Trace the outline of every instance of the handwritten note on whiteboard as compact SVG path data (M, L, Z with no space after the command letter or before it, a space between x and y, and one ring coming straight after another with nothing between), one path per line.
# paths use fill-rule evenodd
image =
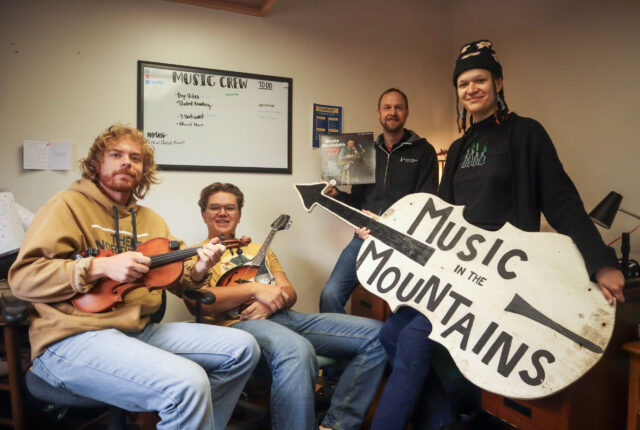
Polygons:
M291 173L291 116L292 80L288 78L171 65L138 61L138 128L143 130L148 141L154 147L157 164L163 169L180 170L200 170Z

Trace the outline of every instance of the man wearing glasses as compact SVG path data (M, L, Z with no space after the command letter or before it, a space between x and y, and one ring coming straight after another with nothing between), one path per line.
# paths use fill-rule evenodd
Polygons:
M219 262L211 268L212 276L210 283L206 287L217 296L216 303L202 307L209 321L246 331L255 337L261 349L262 358L268 365L272 378L270 406L272 430L297 429L310 430L319 428L314 415L314 387L318 369L316 354L344 360L348 362L339 380L328 410L319 429L360 429L362 420L375 394L386 363L386 355L378 339L381 323L370 319L340 314L301 314L290 309L296 301L296 293L274 253L269 248L265 260L269 280L251 281L225 287L216 287L217 282L225 272L249 261L259 252L262 244L252 243L242 249L242 254L225 251ZM199 203L202 217L208 229L208 238L214 238L224 234L226 238L234 237L245 197L236 185L225 183L214 183L202 189ZM189 261L186 266L195 262Z

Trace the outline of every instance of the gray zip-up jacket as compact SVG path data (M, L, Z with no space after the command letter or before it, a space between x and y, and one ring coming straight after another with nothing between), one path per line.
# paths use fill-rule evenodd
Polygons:
M436 152L432 145L412 131L406 129L403 138L388 151L384 143L384 138L381 133L375 141L376 157L376 184L353 185L350 193L340 192L336 198L341 201L357 209L364 209L380 215L396 201L409 194L420 192L435 194L438 186L438 166Z

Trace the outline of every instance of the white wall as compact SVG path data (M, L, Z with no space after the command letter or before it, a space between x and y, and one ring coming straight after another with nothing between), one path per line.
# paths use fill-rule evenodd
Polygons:
M437 149L448 146L451 139L452 95L448 86L451 52L450 6L445 2L369 0L347 1L309 1L279 0L265 19L155 0L63 1L4 1L0 3L0 65L0 143L3 155L0 159L0 186L12 189L18 201L33 211L79 176L79 172L22 171L22 139L69 141L73 143L74 162L85 155L95 136L113 122L136 125L136 60L143 60L289 77L293 78L293 175L192 172L161 172L163 183L153 188L144 203L165 217L175 235L193 244L207 235L196 204L200 188L214 181L235 182L245 192L247 203L238 232L262 242L272 221L281 213L290 213L294 222L291 230L277 234L273 246L299 294L298 311L316 311L319 292L341 250L350 238L352 230L322 210L307 215L293 190L293 183L315 181L319 176L319 153L311 148L313 102L344 106L344 131L381 131L375 113L378 94L392 85L401 88L409 95L410 111L408 126L429 139ZM180 301L171 301L167 319L179 319L188 317Z
M619 191L624 197L621 207L640 215L640 156L639 131L640 58L638 54L640 3L636 0L619 0L607 2L596 0L534 1L512 0L456 0L452 7L453 45L451 61L455 60L456 51L466 42L488 37L493 41L504 72L505 95L510 109L522 115L533 117L542 123L553 140L565 167L579 191L589 212L610 190ZM611 230L599 229L607 243L637 225L640 221L619 212ZM640 256L640 231L631 236L631 250L636 259Z
M374 110L380 91L396 85L408 93L411 113L407 125L429 139L437 149L446 148L455 136L453 90L450 81L457 48L465 42L485 37L492 38L504 68L506 98L513 111L538 119L552 136L562 160L590 210L611 188L624 194L623 208L640 213L638 122L640 110L635 99L640 92L638 51L640 3L634 0L596 1L457 0L453 2L410 0L339 0L315 1L279 0L265 19L155 0L67 1L1 1L0 6L0 146L0 187L10 188L22 204L34 210L77 177L79 172L22 171L22 139L60 140L73 142L74 161L85 155L93 138L113 121L136 125L136 60L144 60L281 76L293 77L293 175L192 172L162 172L163 183L153 188L145 203L165 217L175 234L190 243L198 242L206 233L196 205L199 189L215 180L237 183L248 197L239 232L261 242L272 220L281 213L289 213L295 221L291 231L278 233L273 245L301 297L296 309L313 312L317 307L318 294L344 244L348 242L352 231L324 211L305 214L291 184L317 180L320 154L310 148L312 103L343 105L345 131L380 131ZM608 241L637 224L632 218L620 213L611 231L601 230ZM168 319L187 318L180 302L171 302ZM632 236L632 250L640 251L640 232Z

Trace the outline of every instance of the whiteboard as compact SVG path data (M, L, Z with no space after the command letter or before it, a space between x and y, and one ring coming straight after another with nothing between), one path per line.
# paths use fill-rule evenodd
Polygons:
M291 173L291 123L292 79L279 77L138 61L138 128L143 131L150 145L154 148L157 166L166 170L199 170L279 173Z

